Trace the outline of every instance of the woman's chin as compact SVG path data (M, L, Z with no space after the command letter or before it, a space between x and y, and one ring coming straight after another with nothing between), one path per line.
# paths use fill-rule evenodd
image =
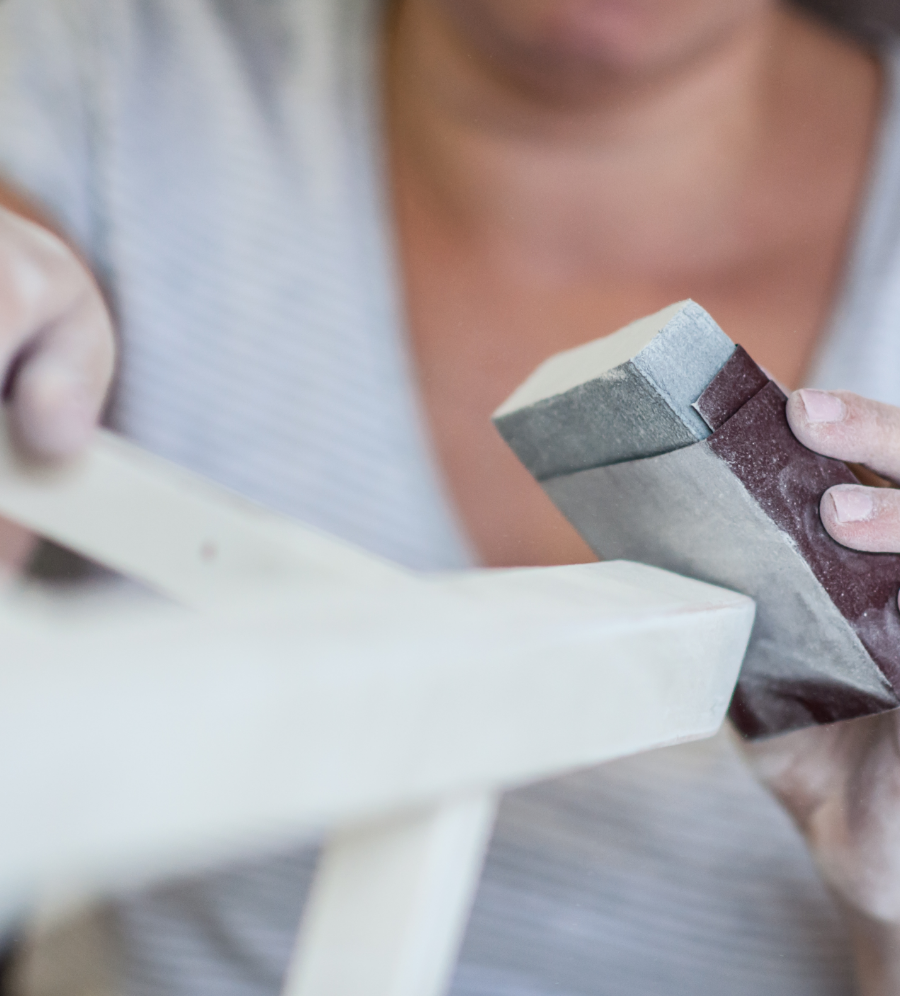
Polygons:
M559 0L547 6L537 30L537 36L543 44L563 55L567 53L574 58L626 64L639 63L648 49L653 47L653 36L658 33L655 23L653 5L627 0Z
M516 65L530 72L544 68L580 78L651 75L692 55L742 22L775 7L775 0L437 0L449 17L492 57L509 67Z

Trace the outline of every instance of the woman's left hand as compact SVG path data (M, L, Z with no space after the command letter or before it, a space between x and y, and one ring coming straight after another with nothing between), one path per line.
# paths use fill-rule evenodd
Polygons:
M900 711L808 729L744 745L758 776L785 806L805 836L824 879L847 910L854 938L862 993L866 996L900 995ZM795 436L809 448L824 455L860 464L884 478L900 482L900 409L846 392L796 391L788 400L788 419ZM819 505L822 522L832 537L844 546L866 551L900 553L900 490L842 484L826 492Z

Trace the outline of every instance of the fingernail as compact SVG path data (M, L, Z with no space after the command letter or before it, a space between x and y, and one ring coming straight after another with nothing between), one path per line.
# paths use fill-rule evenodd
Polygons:
M804 405L808 421L812 423L829 423L842 421L846 415L846 407L843 401L834 394L824 391L809 389L803 389L798 392Z
M840 523L847 523L861 521L868 519L872 516L874 508L873 496L868 489L850 485L843 487L836 487L831 490L830 496L833 503L835 518Z

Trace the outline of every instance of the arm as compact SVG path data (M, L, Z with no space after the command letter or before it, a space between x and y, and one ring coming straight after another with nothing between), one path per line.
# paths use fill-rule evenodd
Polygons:
M858 720L808 729L745 746L757 773L785 806L805 836L822 875L846 911L854 945L862 996L897 996L900 992L900 715L899 711ZM825 455L858 463L888 479L900 481L900 409L843 392L806 391L795 392L788 401L788 418L795 435L806 446ZM876 552L900 552L900 490L844 485L826 491L819 508L823 524L835 540L849 547Z

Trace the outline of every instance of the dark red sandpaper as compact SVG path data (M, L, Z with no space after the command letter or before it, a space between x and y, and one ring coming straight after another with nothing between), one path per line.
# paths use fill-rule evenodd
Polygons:
M733 353L693 406L712 430L717 430L748 401L769 383L769 379L741 346L737 344Z
M819 517L819 503L824 492L833 485L859 483L844 463L814 454L795 439L786 419L786 395L770 380L721 425L707 441L713 452L724 461L774 522L790 537L839 611L845 617L872 658L896 692L900 690L900 611L896 600L900 586L900 555L858 552L841 546L827 534ZM735 397L745 397L752 383L742 357L729 372L725 366L711 386L716 403L707 405L708 412L722 412L728 409L727 396L731 388ZM864 703L816 701L816 690L784 687L785 694L802 695L813 713L824 722L867 711ZM754 735L752 717L743 713L740 692L732 705L732 717L747 734Z

